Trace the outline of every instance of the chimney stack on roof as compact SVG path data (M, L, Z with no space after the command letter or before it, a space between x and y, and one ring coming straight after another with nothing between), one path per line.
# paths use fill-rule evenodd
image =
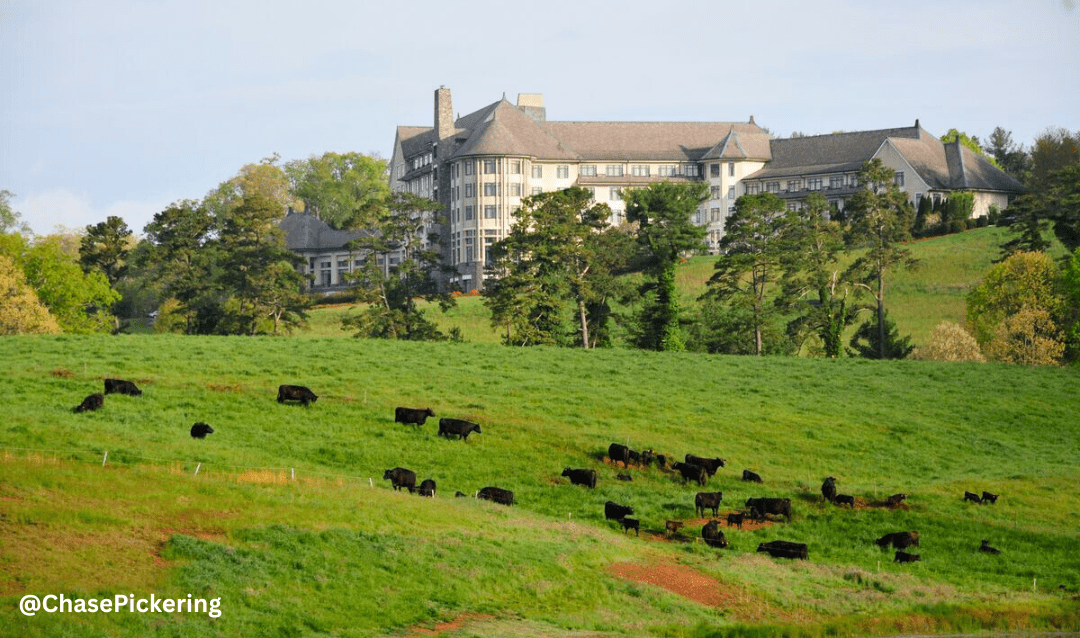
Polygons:
M451 136L455 128L454 122L451 93L450 89L440 86L435 93L435 130L437 139L441 140Z
M533 120L538 122L542 122L546 121L546 111L543 101L543 97L541 93L519 93L517 103L518 108Z

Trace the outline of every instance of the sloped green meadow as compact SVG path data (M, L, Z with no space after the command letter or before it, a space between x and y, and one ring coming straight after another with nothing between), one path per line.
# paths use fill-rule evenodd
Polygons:
M419 344L333 338L230 338L134 335L114 337L27 337L0 340L5 390L0 403L0 588L6 620L0 634L35 636L405 635L439 627L448 635L855 635L921 629L931 632L983 629L1078 629L1076 592L1080 587L1080 378L1075 370L975 364L733 357L612 350L515 349L486 344ZM728 459L706 489L724 491L721 516L755 495L792 497L793 521L726 531L732 547L717 551L692 540L701 534L692 499L698 489L659 469L615 468L603 459L612 441L681 457L687 452ZM222 614L19 614L22 595L61 594L88 599L122 594L220 598ZM618 564L670 565L715 579L719 602L710 604L609 573ZM476 421L483 429L464 442L437 437L437 417L420 428L393 423L393 409L400 404ZM872 541L888 531L919 530L921 562L900 566ZM71 412L106 376L135 380L142 397L109 395L99 412ZM392 491L382 472L397 465L438 481L437 499ZM811 560L792 562L755 553L757 543L778 538L808 543ZM634 506L643 535L625 534L602 515L607 499ZM279 383L306 384L320 396L311 407L275 403ZM854 511L823 504L818 487L828 474L860 504ZM509 508L467 497L488 484L514 490L518 504ZM600 477L595 491L572 486L559 473L567 466L596 468ZM997 505L962 502L964 490L1000 493ZM207 421L216 431L203 441L187 435L194 421ZM678 539L664 539L664 521L689 521ZM744 467L764 476L761 487L738 480ZM1003 551L998 557L975 551L983 538ZM888 494L909 495L899 509L881 505Z

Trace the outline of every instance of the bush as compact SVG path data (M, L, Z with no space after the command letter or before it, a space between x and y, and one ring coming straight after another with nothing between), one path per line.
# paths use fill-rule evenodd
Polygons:
M976 340L962 327L956 323L945 321L938 325L931 334L927 343L915 349L910 356L913 359L929 361L941 361L945 362L956 361L984 362L985 358L982 354Z

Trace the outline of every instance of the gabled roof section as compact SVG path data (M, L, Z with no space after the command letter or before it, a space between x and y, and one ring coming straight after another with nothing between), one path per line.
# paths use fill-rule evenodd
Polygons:
M402 152L405 158L411 157L425 150L432 144L436 143L434 127L399 126L397 130L398 139L401 146Z
M498 155L528 156L547 159L576 159L577 155L545 130L542 125L527 115L519 108L504 100L487 109L484 118L476 117L479 113L470 114L468 121L476 123L465 143L454 152L454 157ZM467 118L461 118L458 123L464 123Z
M1021 183L996 167L988 160L959 142L944 143L930 135L920 140L893 139L889 141L906 159L932 189L947 190L971 190L1021 193L1027 190Z
M336 230L314 215L309 213L290 212L278 226L282 230L286 232L286 247L291 250L299 252L315 252L341 249L350 241L371 235L366 231L348 231Z
M768 134L754 123L641 122L546 122L543 127L576 152L582 160L646 160L701 161L723 141L733 135L737 136L739 143L730 145L732 152L742 152L734 157L766 160L769 156Z
M922 138L933 138L917 124L911 127L771 140L772 159L766 167L753 174L754 179L819 173L858 171L865 162L873 158L887 139L918 140Z
M717 144L702 156L701 160L733 160L744 159L767 160L771 158L771 151L770 144L771 136L763 131L757 132L736 131L733 124L727 135Z

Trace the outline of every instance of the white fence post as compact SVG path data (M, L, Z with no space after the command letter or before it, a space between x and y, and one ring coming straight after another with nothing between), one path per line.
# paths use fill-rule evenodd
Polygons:
M198 463L197 467L194 473L194 475L196 475L198 474L201 467L201 463L202 462Z
M105 467L107 460L108 452L106 451L104 455L102 466L103 467Z

